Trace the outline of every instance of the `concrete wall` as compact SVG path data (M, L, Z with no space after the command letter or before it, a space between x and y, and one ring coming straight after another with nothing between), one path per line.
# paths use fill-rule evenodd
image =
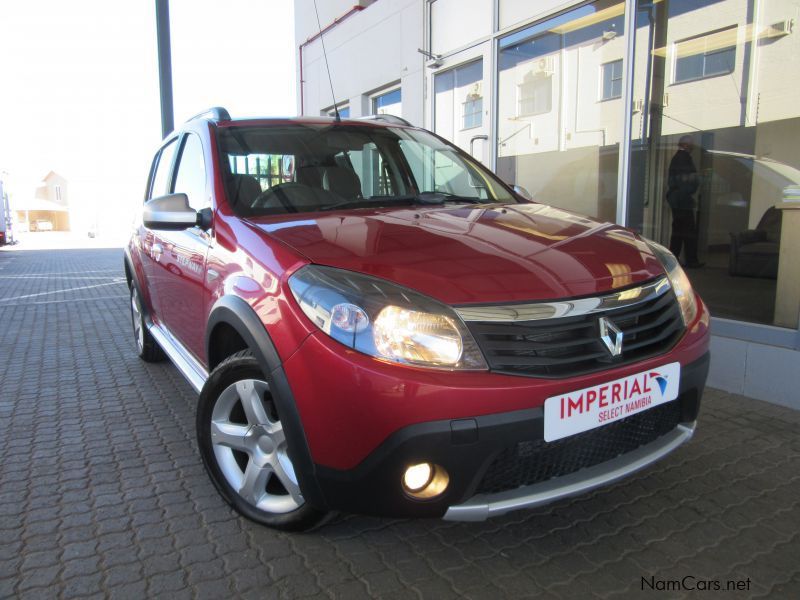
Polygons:
M493 12L493 0L435 0L431 5L431 51L435 54L445 54L473 43L477 40L492 34Z
M576 3L563 0L537 0L533 2L530 0L499 0L499 26L501 30L515 25L527 20L540 14L549 13L575 4Z
M386 88L400 84L402 91L402 116L416 124L423 125L424 105L424 56L416 51L423 46L423 24L424 6L422 0L380 0L347 18L323 35L327 52L337 103L349 103L352 118L372 113L370 97ZM302 48L302 113L308 115L323 115L333 104L320 42L318 38ZM308 24L311 17L316 25L312 0L296 0L295 8L297 16L296 35L297 47L318 31ZM320 18L323 28L352 8L353 2L317 2L325 7L325 16L320 10ZM301 92L298 88L298 112L301 112Z
M800 410L800 393L797 388L797 380L796 373L800 372L800 351L794 348L787 348L722 336L713 335L711 345L711 365L708 382L709 386L786 406Z

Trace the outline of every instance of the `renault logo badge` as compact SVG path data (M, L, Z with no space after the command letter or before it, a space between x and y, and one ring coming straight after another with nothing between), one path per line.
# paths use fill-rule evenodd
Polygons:
M622 353L623 332L606 317L601 317L599 320L600 338L612 356L616 357Z

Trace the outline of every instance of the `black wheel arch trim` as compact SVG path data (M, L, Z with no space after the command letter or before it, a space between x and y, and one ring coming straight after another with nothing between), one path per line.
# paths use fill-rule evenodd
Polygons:
M142 287L139 281L138 275L133 263L129 248L124 248L124 267L126 274L130 274L130 280L131 286L135 287L140 299L140 309L146 324L151 325L152 321L150 313L150 309L145 298Z
M284 428L287 432L287 444L302 493L307 502L321 509L326 509L327 505L316 477L316 467L312 459L305 433L289 382L274 344L264 325L252 307L240 297L227 295L217 300L211 309L207 325L205 338L206 356L210 356L210 347L212 335L216 326L223 323L233 328L244 341L252 352L267 378L271 392Z

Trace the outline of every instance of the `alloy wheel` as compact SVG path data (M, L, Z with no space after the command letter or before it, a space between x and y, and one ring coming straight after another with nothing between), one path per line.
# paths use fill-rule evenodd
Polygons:
M140 304L136 288L134 287L131 294L131 311L134 336L137 346L140 355L143 351L144 345L144 329L142 320Z
M304 502L291 461L288 455L284 431L272 402L267 382L255 379L243 379L230 385L221 392L213 408L211 419L211 438L215 460L228 484L249 504L261 510L279 514L291 512L301 506Z

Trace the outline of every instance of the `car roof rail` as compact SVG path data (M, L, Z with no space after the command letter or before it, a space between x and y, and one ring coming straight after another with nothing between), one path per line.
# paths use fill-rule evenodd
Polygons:
M359 120L370 120L383 121L391 124L408 126L413 127L413 125L407 120L401 117L389 114L374 114L372 115L364 116L359 118Z
M206 118L217 121L227 121L231 120L229 112L223 107L216 106L218 107L212 107L193 116L188 119L187 122L197 119Z

